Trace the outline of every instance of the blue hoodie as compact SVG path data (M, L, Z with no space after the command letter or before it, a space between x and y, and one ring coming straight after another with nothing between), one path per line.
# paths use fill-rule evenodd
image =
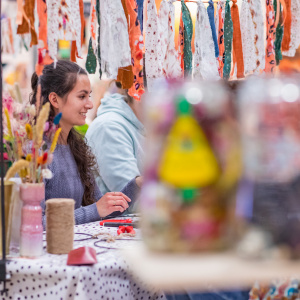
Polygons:
M100 191L104 194L111 191L121 191L124 186L135 177L141 175L144 156L143 144L145 139L145 130L143 125L138 119L128 104L124 100L124 96L116 93L114 94L108 94L101 100L101 104L97 112L97 116L90 126L86 134L87 141L93 152L97 160L100 172L100 176L96 177L96 181Z

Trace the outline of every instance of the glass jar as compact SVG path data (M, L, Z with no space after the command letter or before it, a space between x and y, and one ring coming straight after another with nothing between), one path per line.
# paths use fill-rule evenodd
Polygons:
M298 79L290 77L283 77L279 78L253 78L246 81L239 94L239 116L241 127L243 155L243 185L244 189L237 201L241 214L246 217L251 224L259 228L269 236L272 244L286 244L292 249L299 251L300 247L300 155L300 93Z
M241 171L241 157L239 141L238 127L234 117L232 102L228 92L221 83L211 82L189 82L185 83L164 83L145 99L145 115L147 132L146 159L144 172L145 180L142 190L141 197L142 227L144 240L150 249L161 251L172 251L185 252L224 249L230 242L230 204L235 194L235 190Z

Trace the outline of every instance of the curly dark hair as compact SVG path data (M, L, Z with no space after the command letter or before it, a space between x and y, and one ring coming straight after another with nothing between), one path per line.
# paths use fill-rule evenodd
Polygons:
M35 105L38 86L39 83L41 86L41 96L43 104L49 102L49 93L54 92L60 97L67 101L68 94L70 93L76 84L78 75L87 75L86 71L81 68L75 63L63 60L58 60L55 68L53 63L44 67L42 75L40 77L34 72L32 76L31 81L32 92L30 96L30 103ZM84 137L73 128L72 128L68 136L67 141L76 163L81 180L84 186L84 194L81 205L86 206L94 203L95 189L95 183L93 173L98 171L97 168L97 162L90 148L87 144ZM53 121L55 114L54 108L50 105L51 108L49 116L49 122Z

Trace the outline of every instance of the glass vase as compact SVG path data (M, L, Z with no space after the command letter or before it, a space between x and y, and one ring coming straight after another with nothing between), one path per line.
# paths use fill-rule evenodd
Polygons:
M42 255L43 249L43 237L42 214L42 209L40 205L41 201L45 198L45 190L44 183L26 183L20 185L20 198L23 203L22 214L21 228L20 251L20 255L24 257L37 257Z

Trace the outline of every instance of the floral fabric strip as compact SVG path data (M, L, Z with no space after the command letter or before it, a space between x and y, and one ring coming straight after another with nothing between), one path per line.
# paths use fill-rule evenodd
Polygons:
M175 9L173 5L174 0L163 0L160 5L159 14L160 36L159 50L162 68L162 73L165 78L177 78L182 77L182 70L180 66L180 60L179 55L175 48L174 35L175 37Z
M247 0L243 0L242 3L240 17L240 23L242 42L243 53L244 65L244 72L245 76L246 76L253 73L256 67L256 51L254 42L255 40L255 35L254 24L252 20L250 5L250 4Z
M266 40L266 57L265 72L270 73L268 72L273 72L274 68L276 64L275 59L275 47L274 43L275 39L275 30L276 32L275 24L275 20L274 9L273 5L272 0L266 0L266 33L267 31Z
M230 75L231 67L231 55L232 49L233 29L233 25L231 17L230 7L229 0L226 0L225 11L224 31L224 35L225 55L225 61L223 71L223 78L225 79L229 79Z
M132 65L132 69L134 78L133 79L133 85L129 88L128 92L130 96L134 97L136 100L140 100L141 96L144 92L143 68L143 52L142 52L144 45L143 41L143 37L141 33L140 25L137 12L138 8L137 5L136 0L127 0L127 5L128 13L130 18L129 27L129 33L131 53L132 61L131 59Z
M37 0L37 11L39 22L39 32L38 39L39 41L43 41L43 45L41 45L41 48L47 48L48 50L47 37L47 8L46 1L44 0Z
M216 31L216 27L214 21L214 4L212 0L209 1L209 5L207 8L207 12L209 20L212 33L212 37L214 42L215 52L215 57L218 58L219 56L219 51L217 35Z
M56 61L57 51L57 43L59 39L63 39L72 41L75 40L78 53L78 57L82 57L81 48L81 22L79 4L79 0L66 0L62 1L58 0L47 0L48 24L48 37L49 53L52 58ZM65 30L64 27L64 21L65 23Z
M153 84L155 80L161 77L162 73L161 61L159 58L158 43L159 45L159 32L160 32L157 13L156 7L155 0L147 0L147 17L146 28L144 28L145 32L145 64L148 90L151 91L153 87Z
M187 77L191 76L192 72L192 48L191 44L193 33L193 25L191 17L190 12L185 3L184 0L181 0L182 16L183 25L184 45L183 51L184 55L183 57L184 63L184 76Z
M81 25L80 27L81 31L80 42L80 49L81 51L81 46L84 42L84 32L85 24L84 13L83 0L79 0L79 5L80 19ZM78 45L77 41L72 40L71 51L70 61L76 62L76 55L78 58L82 58L81 57L79 54L77 46Z
M289 56L291 57L295 56L296 50L299 46L300 44L300 0L292 0L291 3L291 36L290 47L288 51L283 51L283 55Z
M244 70L243 51L242 46L241 33L239 17L239 12L238 7L236 3L236 0L233 0L233 4L231 8L231 14L233 25L233 58L234 56L233 63L233 69L234 71L236 66L236 74L237 78L244 78Z
M211 27L207 12L202 0L197 3L197 14L195 26L195 43L194 64L193 77L196 79L200 78L201 79L215 80L220 79L217 61L215 57L215 46L212 35Z
M219 50L218 65L218 69L220 77L223 78L223 69L225 60L225 56L224 37L224 27L225 7L225 2L224 0L220 0L218 3L217 8L217 12L215 17L215 21L217 30L218 38L218 46Z
M128 27L127 21L121 1L101 0L100 3L100 19L101 17L100 36L101 64L102 72L106 72L108 77L112 79L117 79L118 71L119 67L126 67L131 65L131 53L129 44Z
M178 51L180 62L180 66L183 71L184 69L184 28L183 30L184 25L183 24L182 13L181 11L180 17L179 28L178 45Z
M11 19L9 18L3 18L1 21L1 29L2 45L2 49L3 53L15 54L14 53L14 45L12 28L11 23Z
M254 36L255 56L256 66L254 70L254 74L259 74L263 72L265 68L265 28L263 15L262 10L261 0L251 0L250 3L250 7L254 29Z
M41 75L43 70L44 66L53 62L49 55L48 45L47 34L48 29L47 28L47 8L46 1L44 0L37 0L37 11L39 22L38 51L38 59L35 68L37 75Z
M97 44L96 37L97 24L96 7L96 0L91 0L90 15L90 33L92 44L92 48L93 46L94 51L96 51L96 42Z

